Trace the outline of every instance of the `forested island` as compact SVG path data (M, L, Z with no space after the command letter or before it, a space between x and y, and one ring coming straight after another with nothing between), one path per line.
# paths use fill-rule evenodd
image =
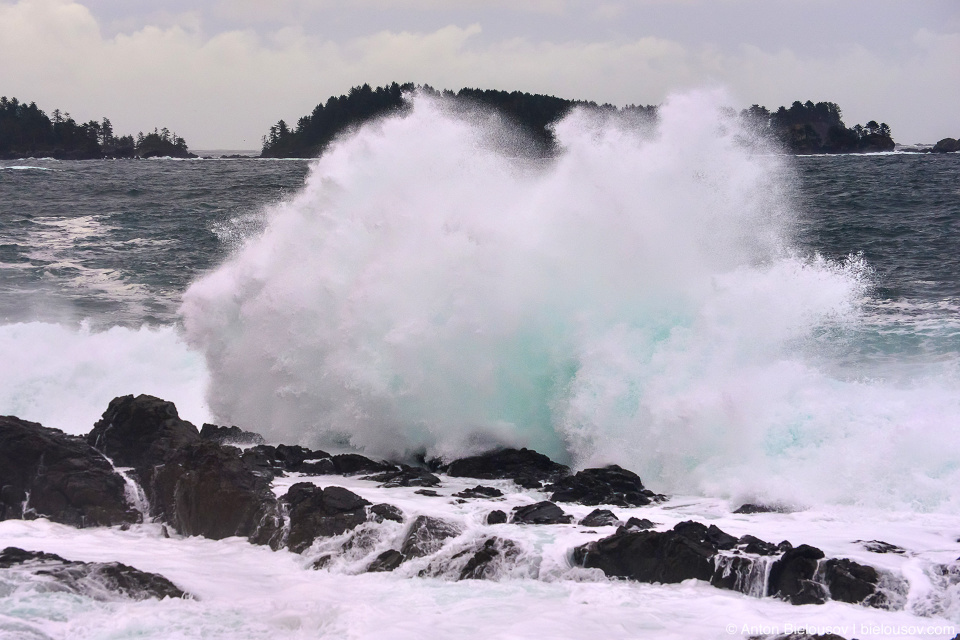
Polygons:
M84 123L78 123L68 114L55 109L50 117L33 102L26 103L14 98L10 99L0 96L0 159L10 159L30 157L50 157L69 160L113 158L194 157L183 138L165 128L146 134L115 136L110 120L104 117L100 123L94 120Z
M264 137L261 157L316 157L342 131L371 119L408 108L402 94L415 90L432 94L459 98L464 105L481 104L495 109L526 131L538 144L540 153L547 154L555 150L555 142L550 125L560 119L573 107L584 106L613 112L630 113L656 118L658 107L630 105L620 108L611 105L538 94L464 88L456 92L449 90L439 91L428 86L393 83L389 86L372 88L367 84L353 88L348 94L332 97L301 118L293 128L281 119ZM755 132L776 142L787 152L800 154L821 153L853 153L891 151L895 146L889 125L872 121L849 128L843 123L839 106L829 102L795 102L788 108L782 106L774 112L758 104L733 115L740 118Z

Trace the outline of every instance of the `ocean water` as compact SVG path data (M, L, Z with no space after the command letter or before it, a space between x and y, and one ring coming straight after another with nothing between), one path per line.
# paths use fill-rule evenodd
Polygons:
M416 98L411 114L374 123L344 137L316 161L251 159L70 162L36 159L0 163L0 413L77 433L86 433L114 395L148 393L174 401L188 421L240 425L278 441L402 458L421 454L451 458L498 445L529 446L577 467L615 463L637 471L651 489L672 495L663 506L624 511L669 526L685 518L714 523L733 534L819 545L828 553L881 567L906 581L901 609L889 613L838 603L801 608L693 584L663 586L616 583L569 566L572 546L602 535L571 526L509 530L525 553L494 582L464 583L402 575L357 575L376 553L342 558L326 571L307 570L319 547L302 557L261 549L237 540L161 539L158 526L79 531L41 521L0 523L0 541L82 560L116 560L165 574L198 599L142 603L100 602L10 582L0 585L0 637L353 637L471 637L746 637L752 625L856 626L845 637L890 637L870 625L960 626L958 587L936 569L960 554L960 156L895 153L861 156L786 157L771 152L723 116L721 95L695 92L670 98L656 125L577 111L557 125L558 155L539 161L517 153L518 133L492 115L459 111L442 102ZM494 507L425 499L356 479L316 478L400 505L409 513L434 513L462 523L461 546L484 534L480 515ZM748 500L786 505L791 513L736 516L730 510ZM872 554L854 541L877 538L909 549L903 557ZM403 533L386 522L374 532L381 552ZM510 485L507 506L539 499Z

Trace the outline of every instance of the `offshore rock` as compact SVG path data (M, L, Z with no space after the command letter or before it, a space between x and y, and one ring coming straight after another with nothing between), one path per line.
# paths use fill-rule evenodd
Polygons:
M503 524L507 523L508 518L506 513L501 510L492 510L487 516L486 520L486 524L490 525L499 524Z
M459 574L459 580L474 579L491 579L497 577L500 566L504 563L515 559L519 554L519 549L513 541L498 537L491 537L484 541L480 548L473 554Z
M206 440L211 440L220 444L231 445L260 445L264 444L264 438L259 434L243 430L236 426L221 426L205 423L200 430L200 438Z
M609 510L595 509L581 520L579 523L582 526L592 527L607 526L613 526L618 524L619 520L615 514Z
M476 487L464 490L454 494L454 496L467 499L472 499L477 498L481 499L486 498L494 498L503 496L503 492L495 488L481 485L477 485Z
M455 460L446 466L445 471L449 476L483 479L511 479L524 488L541 488L543 482L552 482L569 473L569 468L553 461L544 455L528 449L516 449L508 448L479 455Z
M960 140L947 137L937 142L932 149L933 152L940 153L956 152L960 151Z
M638 475L614 464L603 468L584 469L574 475L562 478L545 489L553 492L551 500L559 502L573 502L592 506L606 504L628 507L646 506L655 501L662 501L666 498L644 488Z
M200 435L194 425L179 418L177 410L173 403L148 395L133 396L128 395L113 399L101 418L87 436L87 443L101 451L119 466L135 468L139 475L154 465L163 464L185 445L200 441Z
M127 502L125 481L102 455L81 438L10 416L0 417L0 520L36 517L46 517L53 521L74 526L108 526L136 522L141 517Z
M47 580L52 579L60 589L99 600L109 600L116 596L137 600L190 597L162 575L142 571L121 563L93 563L70 561L54 554L28 551L14 547L8 547L0 553L0 570L20 567Z
M407 558L417 558L429 555L439 550L447 539L459 536L461 531L457 526L442 519L421 515L416 518L404 539L400 551Z
M280 500L290 506L288 510L290 523L287 546L292 552L299 553L309 548L317 537L329 537L338 535L355 528L367 520L366 508L370 503L347 489L335 486L326 487L322 489L310 483L295 483Z
M517 524L567 524L573 521L573 516L564 513L562 509L555 504L549 501L543 501L533 504L514 508L511 522Z
M213 539L240 536L260 544L275 544L281 525L276 499L271 489L270 479L254 472L243 460L238 449L231 447L223 447L213 441L198 441L172 453L165 464L151 468L143 473L144 487L151 505L151 512L183 535L198 535Z

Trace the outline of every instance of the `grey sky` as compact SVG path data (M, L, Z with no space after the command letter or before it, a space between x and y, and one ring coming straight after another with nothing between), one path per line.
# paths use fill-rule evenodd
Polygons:
M258 148L260 137L280 118L293 122L331 95L344 93L353 85L411 81L455 90L464 86L538 92L618 104L657 104L672 92L707 86L726 86L734 108L759 103L772 108L800 99L837 101L848 125L873 119L887 122L900 143L927 142L960 135L960 0L613 0L602 2L567 0L207 0L0 0L0 94L35 101L48 112L59 107L80 120L110 116L116 131L124 133L167 126L184 136L192 148Z

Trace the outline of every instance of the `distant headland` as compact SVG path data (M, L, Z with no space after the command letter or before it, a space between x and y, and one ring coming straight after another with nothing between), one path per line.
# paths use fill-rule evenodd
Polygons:
M619 107L587 101L565 99L547 95L468 88L439 91L427 85L393 84L373 89L367 84L353 88L348 94L332 97L301 118L293 128L281 119L264 137L261 157L317 157L340 132L373 118L408 109L402 95L414 90L440 96L457 97L463 103L481 104L499 111L527 132L538 144L540 153L549 154L556 147L550 125L560 119L573 107L584 106L605 111L635 114L653 119L657 118L657 105ZM772 141L787 153L802 154L826 154L892 151L896 147L889 125L872 121L848 128L843 122L839 106L830 102L795 101L789 108L781 106L775 112L756 104L740 112L731 111L732 116L740 118L750 129Z
M190 153L184 139L164 128L146 134L115 136L110 120L104 117L100 123L94 120L84 123L78 123L68 114L55 109L49 117L33 102L21 102L16 98L9 99L0 96L0 159L12 159L30 157L50 157L69 160L115 158L140 158L163 157L189 158L198 156Z

